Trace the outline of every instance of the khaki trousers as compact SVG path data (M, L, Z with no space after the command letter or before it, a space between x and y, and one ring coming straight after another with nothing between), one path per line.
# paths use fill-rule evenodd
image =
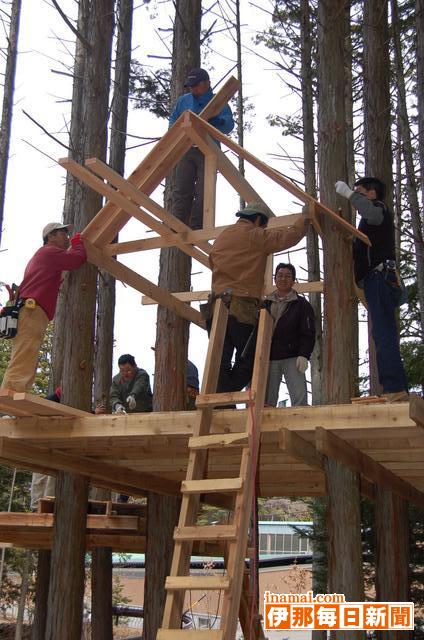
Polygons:
M16 336L13 340L13 345L10 360L1 385L2 388L7 388L19 392L28 392L31 390L35 377L40 348L43 340L48 323L47 315L41 307L37 305L34 309L24 307L20 310L18 324L18 332Z
M50 476L36 473L32 474L31 491L31 509L36 510L37 508L37 504L39 499L47 496L51 497L55 497L55 478Z

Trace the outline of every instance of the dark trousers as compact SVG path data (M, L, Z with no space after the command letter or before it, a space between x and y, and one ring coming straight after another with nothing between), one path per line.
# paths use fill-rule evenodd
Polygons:
M229 314L224 342L217 387L217 392L220 393L242 390L251 380L253 369L255 348L255 344L250 344L244 358L242 354L254 329L252 325L240 322L233 316ZM232 362L234 352L235 350L235 360L233 365Z
M200 229L203 225L203 206L204 184L204 156L197 147L191 147L176 166L176 178L174 191L172 195L172 213L178 218L194 229Z
M372 323L372 332L376 349L377 364L379 380L385 393L407 390L407 382L399 348L399 339L395 311L399 303L401 291L389 284L386 280L384 272L375 270L366 275L364 279L364 290Z

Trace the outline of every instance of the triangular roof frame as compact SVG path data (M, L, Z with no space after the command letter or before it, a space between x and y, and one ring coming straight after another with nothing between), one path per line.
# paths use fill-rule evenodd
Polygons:
M82 233L90 262L197 325L204 327L203 319L198 311L169 292L151 282L113 257L121 253L133 252L161 246L176 246L209 268L208 255L212 246L208 241L217 237L224 227L215 227L215 200L217 171L221 173L246 202L264 201L212 139L216 139L237 155L243 158L308 206L311 220L318 233L322 236L319 215L330 216L340 231L359 238L369 244L369 239L338 215L310 196L277 171L260 160L207 122L212 117L220 112L223 107L239 88L239 81L232 76L198 116L190 111L185 111L126 180L98 158L88 158L83 166L68 158L59 160L59 164L65 168L74 176L105 197L107 201ZM151 194L194 143L205 154L204 211L204 229L194 231L150 198ZM159 237L114 244L113 239L133 216L157 233ZM290 226L300 214L274 217L269 226L280 227Z

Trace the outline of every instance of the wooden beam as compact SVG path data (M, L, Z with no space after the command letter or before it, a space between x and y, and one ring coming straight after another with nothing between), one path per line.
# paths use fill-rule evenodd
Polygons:
M299 460L303 461L311 467L324 471L325 467L324 462L324 455L318 451L313 444L293 431L286 429L282 429L280 433L280 447L290 456ZM370 499L374 499L374 487L372 483L368 482L365 478L361 477L360 482L361 493Z
M172 168L181 158L192 145L180 128L184 113L164 135L128 178L129 182L148 195L152 193ZM97 246L101 246L113 240L119 231L129 220L128 213L109 201L97 214L84 231L85 236ZM239 83L236 78L230 77L198 116L208 119L218 114L239 88Z
M281 429L280 436L279 447L289 455L299 460L303 461L310 466L323 471L324 469L324 456L316 450L315 446L304 438L298 435L298 434L287 429Z
M89 458L67 454L58 451L21 443L8 438L0 437L0 458L22 468L31 469L34 464L37 469L43 467L49 470L50 475L55 475L58 471L62 471L79 474L88 477L93 484L121 491L125 486L127 492L133 495L144 495L146 490L167 495L179 495L180 484L176 482L152 475Z
M194 144L196 144L205 156L210 154L216 157L217 167L220 172L242 198L248 202L263 202L263 199L240 172L212 139L212 138L199 128L195 129L192 125L191 117L192 112L185 112L185 120L181 126L185 131Z
M367 236L351 225L340 216L321 203L315 200L308 194L294 184L280 173L265 163L261 161L226 135L217 130L194 114L190 112L189 116L193 125L198 130L201 128L211 136L217 139L224 144L238 156L243 158L288 191L293 195L306 204L311 202L315 202L317 209L322 213L331 217L334 222L352 236L358 237L364 242L369 245L371 244Z
M148 196L135 187L128 181L106 164L96 158L86 159L85 165L96 174L110 183L118 189L127 197L154 215L165 224L159 223L150 216L146 216L146 220L145 224L162 236L168 236L176 242L176 246L180 246L184 241L179 238L173 238L175 232L188 233L192 231L190 227L170 213L163 207L158 204ZM198 245L206 253L210 253L211 245L206 241L199 241Z
M88 417L92 414L57 402L50 401L30 393L20 392L11 392L8 397L8 411L14 415L20 416L23 415L57 416L72 417Z
M99 445L103 440L114 443L113 448L120 437L130 444L144 442L149 438L157 438L181 436L190 437L197 422L198 411L180 412L169 412L116 415L99 415L76 419L34 416L0 420L0 436L14 439L32 441L38 444L53 442L72 447L74 442L82 442L93 439ZM268 407L264 409L261 429L262 435L277 433L283 428L298 432L314 432L315 428L321 426L341 433L346 432L350 438L372 440L374 448L378 441L383 446L392 437L392 447L399 447L397 438L403 438L403 448L407 447L422 432L409 417L409 402L359 406L352 404L278 408ZM246 418L246 408L235 411L221 410L213 411L212 424L212 433L222 433L239 432L243 430Z
M183 302L182 302L166 290L156 285L118 261L108 256L104 255L102 251L85 240L85 245L87 252L89 261L108 272L117 279L131 286L138 291L156 299L158 303L170 309L182 317L196 324L201 328L205 328L205 323L200 313Z
M410 394L410 402L409 400L410 408L410 412L409 414L412 420L420 427L424 427L424 399L417 394Z
M118 243L113 243L103 248L104 253L108 255L116 255L141 251L146 250L158 249L169 246L175 246L175 238L171 231L168 235L158 236L142 239ZM178 233L179 239L183 242L201 246L202 241L207 240L215 239L226 229L231 225L225 225L208 229L192 230L188 232ZM289 214L289 215L273 217L269 222L268 228L278 228L288 226L293 226L300 214Z
M378 485L384 486L404 499L417 505L424 508L424 494L379 463L374 460L364 453L333 433L318 426L316 430L316 445L319 452L324 455L339 461L355 472L360 474L370 481Z
M106 530L111 531L128 531L132 532L141 530L141 520L138 516L118 515L107 515L87 514L87 531L90 532ZM54 514L50 513L14 512L0 512L0 533L3 528L9 528L13 527L22 528L30 527L34 529L44 529L53 527L54 518Z
M204 191L203 214L203 228L213 228L215 224L216 188L218 163L217 162L217 156L211 153L205 154L204 167Z
M131 190L132 186L128 183L128 187L125 192L123 188L119 191L115 190L88 170L71 159L64 158L59 160L59 164L65 168L73 175L120 207L127 213L160 234L167 234L172 232L174 236L178 236L165 225L154 218L125 197L123 194ZM181 250L195 259L205 266L209 266L208 257L196 248L188 244L181 242L178 237L174 238L175 243ZM133 188L135 193L131 193L131 199L138 202L148 198ZM156 203L152 202L151 208ZM97 165L97 170L101 171ZM172 219L174 217L169 214ZM84 231L82 235L84 238Z
M209 290L194 292L195 291L172 293L172 295L185 302L206 301L210 293ZM323 282L306 282L304 283L295 283L293 287L294 290L301 294L308 293L321 293L323 290ZM158 303L154 300L146 296L142 296L142 305L153 305ZM265 288L264 295L268 295L275 290L275 286L269 286Z

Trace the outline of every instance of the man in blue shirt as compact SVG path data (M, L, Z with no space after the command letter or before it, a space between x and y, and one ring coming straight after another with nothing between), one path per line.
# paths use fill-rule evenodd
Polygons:
M176 172L175 186L172 195L172 201L171 210L173 214L194 229L200 229L203 225L204 162L204 156L197 146L193 145L177 165ZM172 111L169 121L171 127L184 111L191 110L198 115L213 97L209 76L205 69L195 68L188 75L185 85L190 91L178 99ZM225 134L230 133L234 127L234 121L230 107L226 105L219 114L210 119L209 123Z

